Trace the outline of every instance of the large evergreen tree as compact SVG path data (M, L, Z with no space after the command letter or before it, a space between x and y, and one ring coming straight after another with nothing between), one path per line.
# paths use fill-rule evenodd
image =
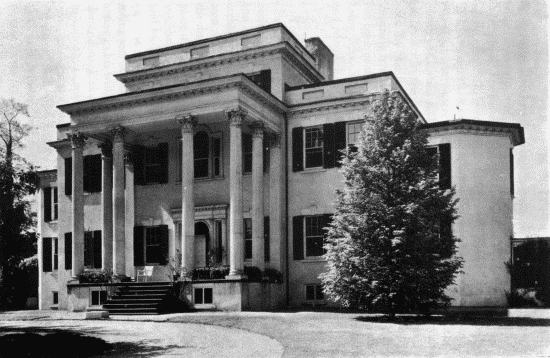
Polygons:
M33 229L35 225L35 214L31 212L27 197L35 193L38 183L38 177L34 167L28 163L16 153L16 149L22 147L22 139L28 135L31 127L20 119L24 116L29 116L27 105L12 100L0 99L0 308L21 308L22 291L26 289L20 266L21 260L37 251L33 245L36 241L36 234Z
M374 121L364 129L355 150L351 150L342 161L342 170L345 185L343 190L339 190L335 213L329 231L325 257L328 262L328 270L321 275L325 292L329 298L346 306L366 310L378 310L392 316L400 312L427 312L436 305L448 305L451 299L444 292L446 287L453 283L456 274L462 266L462 259L456 256L456 245L459 240L453 236L450 227L457 217L455 193L454 189L440 190L438 175L438 155L427 149L427 134L420 129L421 122L399 95L385 92L373 106Z

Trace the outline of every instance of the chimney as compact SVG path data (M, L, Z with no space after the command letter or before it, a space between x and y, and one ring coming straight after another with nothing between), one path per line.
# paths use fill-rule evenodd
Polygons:
M314 37L305 40L305 46L308 51L315 57L316 61L316 66L319 72L325 77L325 81L329 81L334 79L333 66L334 59L334 55L328 47L324 43L319 37Z

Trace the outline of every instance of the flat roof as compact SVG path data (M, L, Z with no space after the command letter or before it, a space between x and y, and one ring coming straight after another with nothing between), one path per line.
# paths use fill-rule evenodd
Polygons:
M423 124L422 127L424 129L429 129L460 125L475 125L482 126L505 129L512 129L517 130L518 136L518 142L516 145L525 144L524 128L518 123L499 122L491 121L487 121L468 119L459 119L457 120L453 120L441 121Z
M208 38L189 42L181 44L166 47L158 49L149 50L141 52L130 54L125 56L125 60L133 58L177 49L201 44L213 41L220 40L232 37L243 35L249 33L273 28L280 27L284 29L299 45L304 51L311 59L315 59L313 55L309 52L301 42L297 40L295 36L288 29L284 24L280 23L277 23L268 25L255 28L232 33Z

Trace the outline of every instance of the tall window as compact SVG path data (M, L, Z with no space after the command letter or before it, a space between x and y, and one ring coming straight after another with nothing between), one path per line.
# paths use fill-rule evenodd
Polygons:
M160 182L159 177L160 169L160 163L159 158L158 147L145 147L144 170L145 168L145 179L146 183L155 183Z
M161 250L160 243L161 235L158 225L153 227L145 227L145 263L149 264L150 263L159 263L161 260L160 253L161 255Z
M84 265L86 268L97 269L102 269L102 251L101 243L102 241L101 236L102 232L99 230L95 231L86 231L84 234Z
M252 249L253 251L252 244L253 244L252 239L252 221L250 218L246 218L245 220L244 218L244 229L245 251L245 260L251 260L252 258Z
M305 128L304 133L304 145L305 167L308 168L323 167L323 130L322 125L318 127Z
M323 230L324 224L323 216L306 216L305 219L305 257L318 257L324 254L323 244L324 238L324 234Z
M52 240L53 248L52 246L53 252L53 270L56 271L58 270L58 248L59 250L58 242L58 238L52 238Z
M208 178L223 177L223 142L221 133L210 134L205 131L199 131L194 136L193 151L194 149L194 178ZM180 143L178 153L180 166L178 173L178 180L181 181L181 173L182 159L181 142Z
M347 134L346 132L347 145L348 147L357 144L360 138L360 135L363 128L364 122L353 122L347 124Z
M195 178L205 178L209 176L209 137L207 133L202 131L195 134L194 139L194 174Z
M58 191L57 187L43 187L44 203L44 222L49 222L58 220Z

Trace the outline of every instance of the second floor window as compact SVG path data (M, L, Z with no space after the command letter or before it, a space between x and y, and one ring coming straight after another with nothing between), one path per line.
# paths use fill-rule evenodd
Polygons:
M194 177L198 179L203 178L214 178L223 176L223 143L221 133L210 134L205 131L199 131L194 136L193 146L194 156ZM178 181L181 181L181 172L182 158L181 143L180 141L179 150L179 157L180 169L178 172Z
M43 189L44 201L44 222L48 222L57 221L58 217L58 187L46 187Z
M134 171L135 175L134 179L136 185L157 184L163 184L168 182L168 143L160 143L155 146L136 146L134 152Z
M323 129L320 125L319 127L315 127L305 128L304 133L304 156L305 168L310 168L323 167Z

